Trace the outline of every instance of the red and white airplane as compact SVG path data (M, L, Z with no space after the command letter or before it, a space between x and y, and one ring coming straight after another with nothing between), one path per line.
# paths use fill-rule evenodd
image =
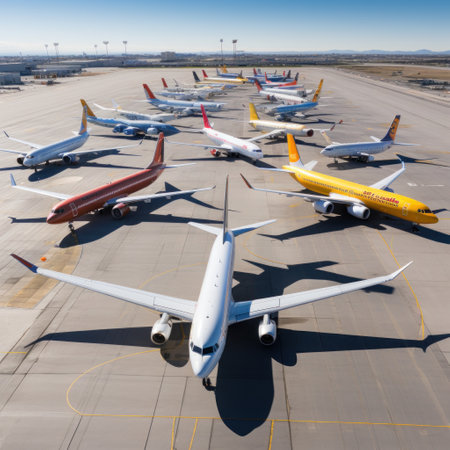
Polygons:
M214 189L215 186L211 187L189 190L131 196L129 195L155 182L166 168L174 168L192 164L168 165L164 164L164 134L160 133L159 138L153 160L149 166L143 170L81 194L74 196L23 186L17 185L12 174L10 174L12 187L60 199L61 201L52 208L46 220L50 224L57 224L68 222L70 230L74 230L72 223L74 219L93 211L110 208L112 216L116 219L120 219L130 212L130 205L140 202L149 202L154 199L164 197L169 199L176 196L191 194L195 192Z

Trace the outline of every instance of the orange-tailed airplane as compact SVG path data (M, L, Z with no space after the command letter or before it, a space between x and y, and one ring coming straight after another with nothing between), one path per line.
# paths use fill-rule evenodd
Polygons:
M405 171L403 160L401 169L387 177L370 186L359 184L317 172L311 170L318 161L311 161L303 166L292 134L287 134L290 166L284 166L280 169L267 169L289 173L297 181L308 189L321 195L255 188L241 175L249 188L256 190L300 197L312 202L315 210L320 213L332 214L335 204L341 204L345 205L349 214L360 219L369 219L371 209L415 223L426 224L437 223L438 219L428 206L419 201L393 192L388 186L400 175Z

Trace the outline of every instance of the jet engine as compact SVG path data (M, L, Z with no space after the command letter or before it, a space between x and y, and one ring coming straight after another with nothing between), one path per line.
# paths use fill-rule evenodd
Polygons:
M374 159L375 159L373 155L363 155L365 154L361 155L358 158L359 161L365 162L365 163L374 161Z
M305 136L312 137L314 134L314 130L312 129L304 129L303 132Z
M116 205L111 209L111 214L113 218L118 220L121 219L130 212L130 208L127 204L123 203L120 203Z
M146 134L149 135L158 135L159 133L158 129L154 127L149 127L148 129L147 127Z
M258 333L260 342L264 345L271 345L276 341L277 330L275 322L271 320L269 314L265 314L259 325L258 329Z
M23 165L24 157L22 156L17 158L17 163L21 165Z
M218 157L219 157L221 153L219 153L221 152L215 149L212 149L210 152L213 156Z
M347 206L347 212L351 215L357 218L361 219L366 220L369 218L370 214L370 209L362 205L350 205L352 206Z
M314 201L313 206L316 212L323 214L329 214L333 212L334 208L334 204L330 201L326 201L318 200L319 201Z
M128 126L121 124L119 124L115 126L112 131L115 133L120 133L124 132L124 131L127 127Z
M64 163L68 165L73 164L79 161L80 159L80 157L79 156L68 153L66 154L64 154L62 158Z
M134 127L126 127L123 131L124 134L128 136L136 136L139 130L138 130Z
M167 313L163 313L160 319L156 321L152 328L151 335L151 339L153 343L158 345L162 345L169 339L172 329L172 321Z

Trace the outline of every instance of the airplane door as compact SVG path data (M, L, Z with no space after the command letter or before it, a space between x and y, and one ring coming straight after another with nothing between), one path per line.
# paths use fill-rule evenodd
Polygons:
M410 204L409 203L405 203L403 207L402 208L402 215L406 217L408 214Z
M70 207L74 217L76 217L78 215L78 211L76 206L75 203L70 203Z

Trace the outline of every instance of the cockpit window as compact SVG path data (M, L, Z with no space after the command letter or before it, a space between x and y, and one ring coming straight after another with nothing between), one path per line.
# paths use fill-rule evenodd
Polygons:
M60 214L64 212L64 208L59 208L57 209L52 209L51 212L56 214Z
M191 342L190 345L190 347L192 351L201 355L205 355L213 353L218 349L218 345L217 343L212 346L210 346L203 348L203 349L193 344L195 343Z
M433 212L431 210L427 208L428 209L418 209L418 212L421 213L426 213L428 214Z

